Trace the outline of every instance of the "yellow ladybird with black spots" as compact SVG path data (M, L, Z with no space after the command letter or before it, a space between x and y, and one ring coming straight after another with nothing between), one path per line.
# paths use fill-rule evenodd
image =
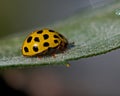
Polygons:
M36 56L40 57L38 56L49 55L54 55L56 53L65 51L66 47L67 49L68 41L64 36L57 32L53 30L47 29L43 29L41 30L32 32L25 40L23 43L22 49L22 53L24 56L28 56L28 57L32 56Z

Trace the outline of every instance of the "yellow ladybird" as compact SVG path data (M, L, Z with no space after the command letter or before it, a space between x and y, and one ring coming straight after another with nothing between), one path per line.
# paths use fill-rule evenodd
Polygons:
M22 54L25 56L38 56L49 55L53 55L58 52L62 52L67 48L68 42L66 38L64 36L57 32L53 30L47 29L42 29L44 30L35 31L30 34L29 35L25 40L23 43L22 48Z

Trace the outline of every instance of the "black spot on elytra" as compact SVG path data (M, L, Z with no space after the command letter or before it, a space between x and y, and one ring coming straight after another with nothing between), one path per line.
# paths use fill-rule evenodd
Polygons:
M48 34L44 34L43 36L45 40L49 38L49 35Z
M53 30L49 30L49 32L56 32Z
M55 43L58 43L58 40L54 40Z
M24 47L24 51L26 52L30 52L29 51L27 47Z
M46 41L43 45L44 47L48 47L49 45L48 41L47 43Z
M27 43L30 43L32 39L32 36L30 36L29 38L28 36Z
M54 38L60 38L56 35L54 35Z
M59 36L63 39L64 38L63 35L59 34Z
M39 37L35 37L34 40L34 41L39 42L40 42Z
M33 51L38 52L38 47L37 46L33 46Z
M36 33L39 34L43 33L43 30L41 30Z

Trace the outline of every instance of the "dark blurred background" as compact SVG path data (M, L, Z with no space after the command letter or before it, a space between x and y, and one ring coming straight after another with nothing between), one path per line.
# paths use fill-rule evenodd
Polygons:
M23 32L26 30L28 30L44 26L46 26L67 18L72 15L73 15L78 12L81 12L87 8L93 9L98 8L100 8L108 5L117 0L18 0L1 0L0 5L0 37L1 37L14 33ZM120 74L119 76L120 70L120 50L116 50L106 54L98 56L85 59L81 59L76 61L70 61L71 67L67 69L63 66L56 66L48 68L47 70L54 70L57 76L61 76L59 77L64 81L67 92L73 96L86 96L109 96L120 96ZM25 96L26 94L22 92L17 90L6 82L7 81L6 78L2 78L5 77L2 75L0 79L0 87L1 93L5 94L5 96L17 96L22 95L20 96ZM43 69L42 70L46 71L46 66L41 68ZM36 96L38 95L33 95Z
M3 36L8 35L12 33L21 32L35 28L45 26L61 20L66 18L70 16L75 14L76 12L80 12L86 9L87 8L93 8L101 7L110 3L111 2L116 1L114 0L18 0L11 0L13 1L7 0L1 0L0 3L0 36Z

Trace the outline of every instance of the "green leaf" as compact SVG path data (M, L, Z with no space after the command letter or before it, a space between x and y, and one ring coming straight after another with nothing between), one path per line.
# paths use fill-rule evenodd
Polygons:
M120 47L120 16L118 15L116 15L115 10L120 7L120 3L116 3L118 4L113 4L106 7L100 9L92 10L92 9L85 12L81 15L77 14L77 15L72 17L67 20L60 22L57 24L56 24L49 26L49 28L54 29L59 32L65 35L65 37L67 37L69 42L73 42L75 43L74 46L68 49L63 53L56 54L56 58L55 58L51 56L40 58L27 58L23 56L22 57L21 49L20 49L23 42L28 33L27 34L23 34L20 36L7 37L1 40L0 41L0 66L1 68L5 67L16 67L31 66L44 65L61 64L65 64L70 60L81 59L79 58L89 57L105 53L118 48Z

